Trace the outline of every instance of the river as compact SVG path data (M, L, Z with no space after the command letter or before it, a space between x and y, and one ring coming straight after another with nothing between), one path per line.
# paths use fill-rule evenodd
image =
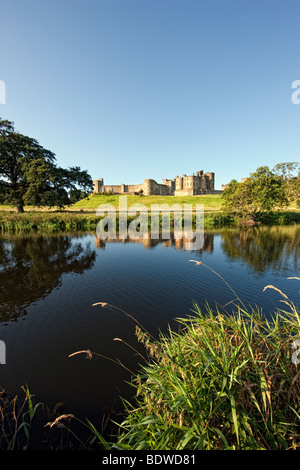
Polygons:
M87 417L97 424L112 410L122 409L120 397L130 398L134 391L126 383L143 362L142 358L134 353L131 346L144 353L135 336L136 320L148 331L157 336L160 331L166 332L168 327L179 328L176 318L191 315L195 301L204 309L207 302L215 309L230 313L238 302L237 297L246 305L258 306L266 317L282 306L280 292L272 289L263 290L265 286L272 285L281 290L298 305L300 281L289 277L299 277L300 226L260 227L243 229L227 229L205 232L203 248L195 252L185 249L185 241L161 240L125 243L117 240L105 243L96 238L94 233L67 233L49 234L33 233L21 235L1 234L0 239L0 340L4 342L6 350L6 363L0 365L0 385L12 393L20 393L20 387L27 383L31 392L51 409L58 403L64 403L64 410L81 418ZM98 354L88 361L86 354L68 355L88 349ZM92 305L103 301L108 306Z

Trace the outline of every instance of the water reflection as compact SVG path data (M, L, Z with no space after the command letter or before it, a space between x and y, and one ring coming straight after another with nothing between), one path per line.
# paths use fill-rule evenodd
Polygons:
M136 346L135 323L120 311L92 307L93 303L104 301L123 309L154 335L171 327L179 328L174 319L191 314L194 300L204 310L207 304L231 311L233 293L221 279L226 280L246 305L258 305L267 316L281 306L276 290L262 291L267 284L275 284L297 304L299 297L299 282L285 280L289 276L297 276L300 245L300 226L290 227L256 227L245 230L225 229L218 231L205 231L203 248L198 251L186 251L185 239L127 241L123 247L121 239L104 243L95 237L95 233L46 235L30 234L24 236L0 234L0 315L1 339L5 342L9 356L6 367L1 370L1 386L15 394L26 381L34 392L39 394L38 400L53 405L59 401L67 403L69 412L83 418L87 416L97 425L99 411L113 405L120 395L126 398L124 380L128 381L128 374L123 368L103 360L87 361L80 355L70 361L69 354L82 349L90 349L110 358L118 359L133 371L138 359L126 344ZM206 268L189 263L189 259L198 259L219 273L222 279ZM17 316L23 316L24 321L16 323ZM124 343L113 341L121 337Z
M0 238L0 294L1 322L15 320L26 313L26 306L47 295L61 283L62 274L73 273L81 274L86 270L91 269L95 260L95 250L69 235L57 236L30 235L26 236L11 236L7 238Z
M0 322L15 320L26 313L28 305L48 295L55 288L61 285L63 275L69 273L75 273L80 275L93 268L96 258L96 253L105 249L108 244L119 243L135 243L142 244L147 250L154 249L159 245L165 248L171 247L180 251L187 251L188 242L185 238L175 239L172 235L169 240L160 239L154 240L150 238L138 240L114 240L102 241L93 234L65 234L50 235L30 234L23 236L3 234L0 238L0 303L1 311ZM225 229L217 231L206 231L204 235L204 244L200 251L188 251L192 256L201 258L204 253L214 253L215 257L225 256L229 262L241 262L247 265L256 273L263 275L269 268L275 273L290 271L297 275L300 255L300 226L278 227L255 227L244 229ZM113 261L110 257L109 269L113 270ZM94 247L89 246L94 237ZM136 252L131 252L132 262Z
M173 247L178 250L189 251L189 240L183 236L181 239L175 239L173 234L171 233L169 239L163 239L160 233L160 239L151 239L150 233L147 237L136 239L131 239L129 236L126 240L117 238L113 239L103 240L96 236L95 237L95 247L104 250L108 243L120 243L124 244L129 243L138 243L144 245L144 248L149 249L156 247L158 245L162 244L163 247ZM198 250L193 250L193 253L200 253L204 251L210 252L213 251L214 241L214 234L208 232L204 234L204 239L203 246Z
M296 226L282 227L275 226L271 227L254 227L250 229L240 230L224 230L222 233L222 248L224 252L230 260L241 260L246 263L257 273L263 274L269 267L274 271L281 271L290 269L297 273L300 254L300 226Z
M204 252L213 252L214 248L214 237L221 235L221 246L222 250L229 260L240 260L246 263L258 273L263 273L270 267L275 271L280 271L289 268L296 272L298 268L298 261L300 257L300 226L288 226L284 227L278 226L269 227L265 226L260 226L242 229L234 229L230 228L219 230L215 232L205 232L203 245L201 249L191 251L194 257ZM162 239L154 240L149 237L137 240L132 239L124 240L117 239L104 241L95 236L95 248L105 249L107 243L139 243L144 245L144 248L149 249L153 248L160 244L164 247L172 247L177 250L189 251L188 246L189 241L184 238L176 240L172 234L169 240Z

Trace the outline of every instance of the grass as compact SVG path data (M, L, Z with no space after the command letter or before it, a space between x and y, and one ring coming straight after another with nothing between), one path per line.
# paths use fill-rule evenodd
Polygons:
M11 399L7 396L4 390L0 390L0 423L1 427L0 446L0 450L28 450L30 446L30 435L32 428L33 421L39 408L44 406L41 402L34 404L33 398L27 386L22 388L25 395L21 405L18 404L18 396Z
M45 212L41 213L35 212L26 212L22 214L0 212L0 231L7 232L27 232L37 230L47 232L55 232L63 230L94 230L99 222L99 218L94 214L61 213Z
M299 449L300 444L300 419L299 398L300 388L297 350L291 349L296 338L300 338L300 323L299 310L277 287L266 286L279 292L287 310L278 310L269 321L257 310L247 310L240 304L230 313L214 311L207 305L207 312L202 312L196 304L191 317L178 320L182 330L178 332L171 331L155 340L137 324L136 331L138 339L143 344L148 355L147 363L135 377L136 397L135 403L125 403L126 416L119 428L118 435L113 437L110 445L105 440L105 448L124 450L281 450ZM99 444L103 446L103 437L93 428L95 436L99 438Z
M149 209L152 204L167 204L171 206L173 204L193 204L194 208L196 203L198 204L204 204L205 210L210 211L221 210L221 194L215 195L189 196L145 196L127 195L127 204L128 208L134 204L143 204ZM111 195L91 194L91 195L74 204L65 207L62 212L74 212L95 213L98 207L102 204L112 204L117 210L119 206L119 195ZM46 207L25 206L24 208L25 212L53 212L62 211L59 207ZM0 212L15 212L15 208L13 206L5 205L0 205Z
M95 210L102 204L111 204L118 212L119 204L119 195L107 195L93 194L88 197L62 210L56 207L40 207L26 206L24 214L17 214L14 208L11 206L0 205L0 231L22 231L39 230L49 232L61 230L94 230L99 220ZM133 204L142 204L146 207L150 215L150 208L152 204L167 204L170 208L174 204L180 204L183 211L184 204L192 204L193 209L196 210L196 204L204 204L204 228L216 228L224 226L236 226L241 224L240 219L233 214L227 212L222 209L222 198L220 193L216 195L188 196L137 196L131 195L127 196L127 206L128 210ZM284 225L292 223L300 223L300 210L294 203L284 210L278 210L263 213L260 219L260 223L267 224L277 224Z
M85 422L77 420L89 432L89 438L84 442L77 438L70 428L70 422L77 419L74 415L62 414L44 425L49 431L68 432L67 436L75 438L81 449L132 450L160 451L165 450L185 451L208 450L297 450L300 446L300 414L299 397L300 391L299 370L300 323L299 308L279 289L269 284L265 289L274 289L279 295L284 308L278 310L268 319L257 309L246 309L226 280L222 279L234 296L229 312L208 306L204 312L195 303L192 316L178 319L179 330L161 334L158 339L154 338L128 312L104 302L95 302L94 307L121 311L135 322L137 340L144 346L144 354L124 342L125 346L131 348L143 361L137 374L131 372L136 394L132 403L124 401L124 417L122 423L114 423L117 427L116 433L106 438L89 419ZM34 405L27 387L25 394L26 412L23 405L17 416L14 410L10 415L14 417L12 429L7 434L7 415L3 412L2 399L0 395L0 417L2 421L2 436L0 443L6 442L7 448L18 448L19 442L25 450L29 448L29 438L33 420L40 404ZM88 349L75 352L69 355L85 354L90 361L95 355L126 368L126 364L98 354ZM194 269L209 269L217 276L222 277L208 266L196 260Z
M221 210L221 193L216 195L188 196L143 196L127 195L127 206L129 207L134 204L143 204L149 209L152 204L167 204L170 206L174 204L193 204L193 208L197 204L204 204L205 210L210 211ZM71 207L71 210L83 209L84 211L91 210L96 211L99 205L108 203L113 205L117 209L119 205L119 195L108 195L94 194L78 202Z
M40 231L44 232L71 231L86 231L95 230L99 221L102 217L87 213L73 213L69 212L61 213L43 212L45 213L26 212L22 214L0 212L0 231L5 232L21 232ZM221 227L227 225L236 225L235 219L229 215L224 213L219 212L214 214L204 214L204 224L205 228ZM148 224L148 230L151 231L151 219L149 215ZM131 215L128 219L128 224L136 218ZM116 228L118 229L119 220L117 216L116 221ZM195 216L193 216L193 224L195 228ZM171 222L174 216L171 213ZM160 216L160 224L162 224L162 219Z
M46 232L71 231L88 231L95 230L101 217L96 215L94 212L48 211L41 212L29 211L22 214L18 214L14 212L0 211L0 232L22 232L37 231ZM216 210L214 211L204 211L204 228L207 229L219 228L227 226L239 226L247 224L231 213ZM300 224L300 211L287 211L285 212L270 212L262 214L259 224L270 225L279 225ZM149 212L149 218L148 229L150 232L151 226L151 218ZM136 217L128 217L128 224ZM195 222L195 216L193 216L193 229L196 227ZM119 220L117 215L116 221L117 229ZM171 212L171 222L173 218L173 214Z

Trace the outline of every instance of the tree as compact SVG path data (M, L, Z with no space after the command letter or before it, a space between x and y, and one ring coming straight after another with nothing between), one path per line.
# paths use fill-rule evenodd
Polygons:
M83 171L78 167L73 167L66 169L61 168L56 165L56 159L54 153L44 148L38 143L36 139L23 135L15 131L13 122L0 119L0 202L15 205L18 212L23 212L25 204L30 205L43 206L45 205L62 207L74 202L74 198L87 194L92 190L93 182L87 171Z
M286 192L290 203L297 202L297 204L300 208L300 163L296 162L283 162L285 163L280 163L275 166L273 170L274 172L282 177L285 183L286 187Z
M232 180L222 194L224 207L235 212L242 217L249 216L255 220L262 211L269 211L276 207L281 208L289 204L286 189L286 185L282 175L276 174L265 166L259 168L247 178L241 182L237 182L236 180Z

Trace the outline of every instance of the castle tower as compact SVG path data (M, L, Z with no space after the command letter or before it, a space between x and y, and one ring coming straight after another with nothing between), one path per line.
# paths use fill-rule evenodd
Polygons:
M208 189L213 190L214 190L215 183L214 179L215 181L215 174L211 172L209 172L205 174L208 176Z
M183 178L181 177L176 176L175 181L175 189L178 190L182 190L183 188Z
M94 186L94 193L101 193L103 192L103 188L104 182L103 178L99 178L98 180L94 180L93 182Z

